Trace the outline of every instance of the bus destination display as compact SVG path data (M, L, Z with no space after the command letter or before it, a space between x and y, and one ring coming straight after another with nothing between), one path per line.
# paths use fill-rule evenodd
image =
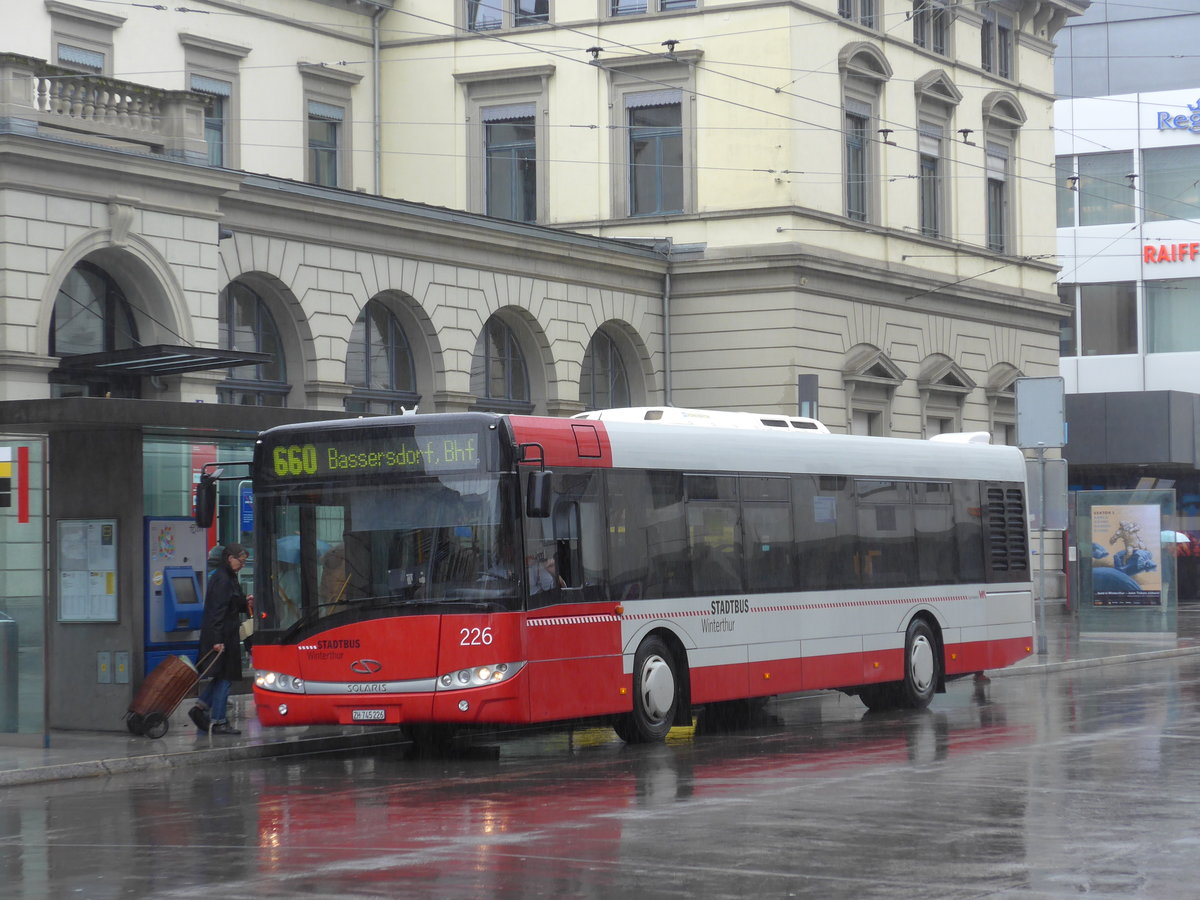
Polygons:
M478 434L456 434L354 437L350 436L343 440L329 440L277 445L269 449L269 457L264 461L268 474L280 479L331 476L375 475L478 470L480 463Z

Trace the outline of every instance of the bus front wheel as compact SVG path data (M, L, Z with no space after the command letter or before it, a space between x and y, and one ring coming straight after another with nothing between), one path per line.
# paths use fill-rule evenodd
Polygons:
M663 641L655 635L642 642L635 654L633 676L633 710L616 721L614 727L619 737L627 743L653 743L663 741L672 726L679 701L679 682L675 657Z

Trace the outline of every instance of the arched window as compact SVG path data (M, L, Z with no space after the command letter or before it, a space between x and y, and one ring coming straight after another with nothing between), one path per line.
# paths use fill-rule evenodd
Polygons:
M624 363L616 344L603 330L595 332L585 354L580 378L580 402L589 410L631 406L629 383Z
M476 346L471 375L471 389L476 398L476 408L504 412L528 412L532 410L528 375L523 353L512 330L494 315L486 324Z
M409 344L403 330L393 314L380 302L372 299L364 308L353 328L347 356L347 381L355 390L345 401L346 411L363 414L397 414L401 407L414 407L419 399L416 389L415 371Z
M884 84L892 77L892 69L883 53L871 43L855 42L844 47L839 55L839 69L842 77L844 186L845 214L848 218L865 222L879 222L880 199L879 176L879 113Z
M291 386L286 382L286 368L278 330L261 296L245 284L233 282L221 293L219 313L221 345L223 349L271 353L272 360L266 363L231 368L227 379L218 390L219 402L242 405L284 407Z
M1011 254L1019 251L1016 246L1018 230L1012 206L1014 195L1010 183L1015 177L1014 168L1018 158L1017 141L1021 127L1025 124L1027 117L1017 98L1009 92L992 92L983 99L983 118L986 154L986 244L989 249L999 253Z
M963 95L943 70L934 70L914 81L917 106L917 197L918 225L922 235L939 238L953 238L951 185L953 181L952 163L954 150L949 138L952 133L954 112Z
M136 326L126 297L112 277L100 267L88 262L80 262L68 274L58 291L51 320L49 355L62 357L127 349L138 345ZM57 397L72 396L111 396L135 398L139 395L139 379L114 375L97 376L59 373L52 377L52 395Z

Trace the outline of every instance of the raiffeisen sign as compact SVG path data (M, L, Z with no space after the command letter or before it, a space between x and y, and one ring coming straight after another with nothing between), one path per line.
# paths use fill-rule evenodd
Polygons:
M1192 133L1200 133L1200 98L1195 104L1188 104L1189 114L1174 114L1169 111L1160 110L1156 113L1158 130L1186 130Z
M1143 245L1143 263L1159 263L1193 261L1200 255L1200 242L1191 242L1187 243L1153 245L1149 244Z

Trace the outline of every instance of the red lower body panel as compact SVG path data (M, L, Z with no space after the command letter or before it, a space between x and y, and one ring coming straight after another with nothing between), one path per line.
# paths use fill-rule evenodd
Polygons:
M329 724L354 725L396 725L413 722L443 722L455 724L516 724L530 721L523 672L505 684L455 691L394 694L335 695L326 694L306 695L268 691L255 687L254 694L257 715L262 725L273 726ZM280 712L281 705L286 707L286 712Z
M441 722L453 724L515 724L611 715L629 711L632 706L632 675L623 673L621 656L531 661L524 670L505 684L465 690L406 694L318 695L290 694L254 689L258 717L264 725L351 724L399 725L408 722ZM898 681L904 678L904 652L900 649L695 668L689 670L691 701L697 705L752 697ZM1028 657L1033 648L1033 636L946 645L943 665L948 676L1006 667Z
M1033 652L1034 640L1032 634L1028 637L1011 638L986 642L979 642L949 645L945 649L945 670L947 675L967 674L992 669L1004 668L1028 657Z

